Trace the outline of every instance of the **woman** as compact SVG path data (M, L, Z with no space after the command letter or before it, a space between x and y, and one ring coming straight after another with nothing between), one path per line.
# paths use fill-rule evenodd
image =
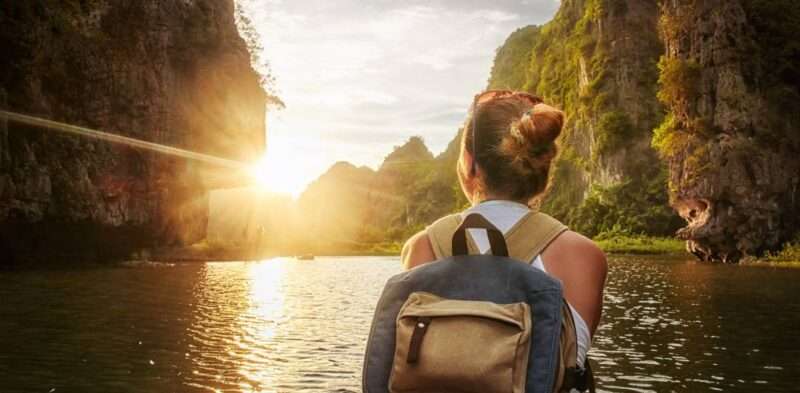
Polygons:
M525 93L506 91L487 91L475 97L470 117L465 124L457 170L461 187L472 207L461 213L462 218L471 213L479 213L505 233L530 212L529 206L539 199L547 188L551 163L557 152L555 141L563 127L564 113L542 103L539 98ZM575 322L578 341L578 364L583 364L601 315L603 290L607 269L604 253L591 240L575 232L567 230L558 235L531 261L532 265L559 279L563 283L564 295L570 306ZM426 230L411 237L404 246L402 256L404 267L409 269L438 259ZM470 234L480 252L487 252L489 245L485 233L470 229Z

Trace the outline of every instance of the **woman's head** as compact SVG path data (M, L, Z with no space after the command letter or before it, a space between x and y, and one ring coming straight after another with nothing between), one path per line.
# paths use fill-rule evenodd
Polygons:
M539 98L523 93L501 91L484 93L476 97L471 114L464 127L458 171L462 187L467 197L474 201L481 198L503 198L527 203L547 189L551 162L557 153L555 142L563 127L564 117L562 112L541 102Z

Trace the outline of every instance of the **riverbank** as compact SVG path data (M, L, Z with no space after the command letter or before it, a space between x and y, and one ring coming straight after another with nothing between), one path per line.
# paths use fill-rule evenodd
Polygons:
M186 247L160 249L135 255L131 259L137 259L170 262L234 261L241 260L256 260L284 256L310 255L321 256L400 256L403 244L399 242L361 243L331 243L323 246L303 247L296 246L279 249L258 249L240 244L229 244L205 241ZM682 254L689 255L685 250L684 243L677 239L645 236L614 235L616 236L600 236L594 240L607 255L628 254L645 255Z
M759 262L766 262L772 264L784 266L784 265L788 265L800 267L800 238L796 238L795 240L784 245L784 247L781 251L769 254Z
M646 235L617 235L605 236L601 235L593 239L606 254L646 254L650 255L665 254L684 254L689 255L686 249L685 242L681 240L673 238L645 236Z

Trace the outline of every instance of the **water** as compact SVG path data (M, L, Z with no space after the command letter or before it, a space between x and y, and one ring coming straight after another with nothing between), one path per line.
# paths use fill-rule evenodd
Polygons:
M362 355L374 305L386 278L400 270L397 258L319 258L313 263L283 259L251 263L218 263L10 272L0 272L0 392L359 392ZM796 374L800 367L800 304L800 269L709 265L680 260L648 260L636 258L611 259L604 320L592 351L601 392L797 392L800 388Z

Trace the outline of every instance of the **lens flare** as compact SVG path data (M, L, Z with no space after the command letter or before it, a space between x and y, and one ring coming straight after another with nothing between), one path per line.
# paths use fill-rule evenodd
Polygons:
M0 117L8 119L9 121L91 138L151 151L203 162L215 165L238 170L249 170L249 165L242 162L187 150L129 137L88 128L17 113L0 110Z

